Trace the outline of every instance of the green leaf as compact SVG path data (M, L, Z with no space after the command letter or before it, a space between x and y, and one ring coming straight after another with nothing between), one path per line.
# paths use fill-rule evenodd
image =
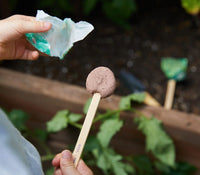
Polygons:
M120 109L129 108L131 108L131 103L132 101L136 102L141 103L144 101L146 96L145 93L141 92L143 93L134 93L127 96L121 98L119 106Z
M45 140L46 142L48 134L47 131L40 129L35 129L34 131L34 135L40 140L44 142Z
M73 13L73 8L71 3L70 0L38 0L37 3L38 8L41 9L49 9L49 12L54 15L56 16L60 16L63 12L68 13Z
M105 122L101 125L100 130L97 135L97 137L101 145L101 146L106 147L109 145L111 139L116 133L117 132L120 130L123 125L123 121L118 119L109 119L105 121L103 121Z
M193 175L197 169L197 168L190 164L185 162L180 162L176 163L175 168L172 168L163 164L159 162L155 162L155 165L157 169L161 172L162 172L162 175Z
M85 150L90 150L97 161L97 165L104 173L105 174L109 174L112 172L116 175L128 175L128 173L132 173L133 175L134 169L134 168L128 164L123 163L121 160L122 160L122 156L118 154L117 154L110 148L108 148L109 143L111 139L116 132L120 130L120 129L123 125L123 121L119 120L119 118L110 118L106 120L105 120L103 124L101 125L100 130L97 135L97 138L93 137L86 145L90 147Z
M126 163L125 165L124 163L124 167L125 171L129 174L133 174L131 175L135 174L135 168L131 165Z
M193 15L197 15L200 9L200 0L181 0L182 6L187 12Z
M49 168L45 173L45 175L53 175L54 171L55 168L53 167Z
M68 125L68 117L69 111L67 110L63 110L58 112L57 112L55 116L49 121L47 123L47 131L50 132L57 132L67 127Z
M83 9L83 11L85 15L89 15L90 14L92 10L94 10L95 7L97 3L97 0L84 0Z
M43 8L52 7L55 3L55 1L53 0L42 0L38 1L38 6Z
M153 117L149 119L143 116L138 117L140 118L135 118L136 125L137 123L138 125L138 129L142 131L146 137L146 149L147 151L151 151L156 158L164 164L169 166L174 167L175 165L175 148L172 139L167 135L162 126L161 121Z
M17 0L10 0L8 1L10 10L12 11L16 10L17 6L17 2L18 4Z
M136 102L141 103L144 101L146 96L144 92L140 92L142 93L135 93L130 95L131 100Z
M96 157L97 159L97 166L101 169L102 169L105 174L108 174L108 171L112 168L109 158L109 154L105 152L107 151L104 149L101 154L100 154Z
M103 3L103 10L106 16L110 19L117 24L118 24L125 28L129 26L128 20L133 13L134 12L136 11L136 4L134 0L113 0L107 1L109 0L104 0Z
M133 159L133 161L137 169L137 174L140 175L153 175L154 173L153 169L153 165L150 159L149 158L149 157L142 155L137 155L139 156L135 156Z
M96 149L100 149L99 141L98 140L96 136L89 136L86 142L84 150L86 152L91 152Z
M90 104L92 100L92 98L89 98L85 104L83 110L84 114L87 114L87 112L89 108Z
M84 116L80 114L70 113L68 116L68 117L70 121L71 122L75 123L79 121L79 120Z
M130 96L125 96L127 97L121 97L120 104L119 102L119 107L120 109L131 108L131 100Z
M171 168L171 173L165 174L168 175L174 175L176 173L178 175L190 175L194 174L194 172L198 169L192 165L188 164L190 163L182 162L180 162L176 164L176 168L175 169Z
M8 112L8 117L16 128L20 131L22 131L26 130L25 122L28 120L29 116L28 114L21 110L13 109L15 110L13 110L10 112Z
M111 149L107 148L104 148L102 151L104 152L98 156L97 165L97 166L103 170L105 174L111 174L108 172L112 171L116 175L128 175L129 173L133 174L134 173L134 169L132 166L132 169L129 165L122 162L122 156L116 153Z
M62 9L66 12L70 12L70 14L73 10L71 3L69 0L59 0L55 1L59 4L60 9Z

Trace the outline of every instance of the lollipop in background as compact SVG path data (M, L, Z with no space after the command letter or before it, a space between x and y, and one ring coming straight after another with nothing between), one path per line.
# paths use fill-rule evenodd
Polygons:
M176 81L177 82L184 80L186 76L186 72L188 64L188 62L187 58L183 58L177 59L169 57L164 57L166 58L162 58L161 63L161 68L165 75L168 79L166 95L165 99L164 108L169 109L171 109L173 102L174 94L176 85Z
M109 96L114 92L116 85L116 83L115 78L113 73L109 68L105 67L99 67L90 72L90 73L87 78L86 83L86 87L89 92L93 94L92 100L89 107L81 130L73 153L74 162L75 168L77 165L81 155L91 127L97 108L101 98L104 98Z

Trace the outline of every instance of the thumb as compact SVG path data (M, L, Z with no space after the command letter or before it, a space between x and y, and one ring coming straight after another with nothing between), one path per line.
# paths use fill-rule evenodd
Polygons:
M50 29L52 25L50 24L52 23L46 22L37 21L35 17L20 15L14 15L10 17L3 20L0 20L0 27L1 25L0 32L0 41L3 42L13 41L13 39L15 39L19 38L25 34L26 33L35 33L44 32L50 30Z
M17 21L13 24L15 24L15 26L19 32L23 34L28 33L35 33L48 31L51 27L51 23L47 22L37 21L35 17L26 16L22 15L14 15L13 18L17 18L14 20Z
M73 161L72 155L70 151L66 150L62 152L61 155L62 155L60 161L60 168L62 172L62 175L80 175L80 174L75 167Z

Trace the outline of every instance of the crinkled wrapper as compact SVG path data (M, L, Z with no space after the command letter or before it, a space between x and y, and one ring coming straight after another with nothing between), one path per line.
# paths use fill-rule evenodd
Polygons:
M52 24L52 28L49 31L41 33L27 33L26 36L27 40L36 48L40 51L48 55L58 57L62 59L68 51L72 48L73 44L74 43L78 41L82 40L95 28L89 23L84 21L76 22L78 23L73 22L70 18L66 18L62 20L56 17L51 16L47 14L43 11L38 9L36 17L36 20L49 22Z

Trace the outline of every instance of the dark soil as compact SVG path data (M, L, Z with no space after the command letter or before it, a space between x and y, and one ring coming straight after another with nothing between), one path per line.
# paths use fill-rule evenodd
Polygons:
M5 67L30 74L44 77L51 79L76 85L85 86L85 81L88 74L92 69L98 66L107 66L113 70L118 80L118 86L115 94L124 95L130 93L122 84L119 80L119 73L120 69L124 68L131 72L143 82L148 92L153 96L162 104L164 103L167 81L167 79L160 69L160 61L162 57L188 57L189 63L186 80L177 84L173 108L182 111L195 113L200 115L200 95L199 91L200 83L199 79L200 71L200 29L195 18L185 13L184 9L182 9L179 1L172 0L168 2L159 2L155 1L155 4L148 1L144 6L144 2L139 2L138 12L131 20L132 26L130 30L126 31L121 29L99 15L86 20L92 23L96 29L85 39L77 43L73 47L62 61L57 58L41 57L36 61L24 61L20 60L14 61L4 61L0 63L0 67Z

